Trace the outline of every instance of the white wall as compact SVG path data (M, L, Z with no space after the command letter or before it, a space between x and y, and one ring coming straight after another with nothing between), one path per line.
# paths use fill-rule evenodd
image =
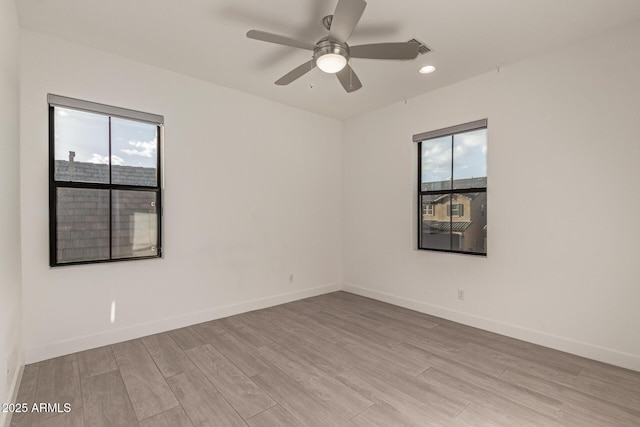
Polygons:
M640 309L640 265L638 251L640 240L640 127L640 24L596 39L501 69L347 121L343 130L343 278L347 290L388 301L461 322L638 370L640 366ZM488 254L486 258L415 250L417 154L411 135L484 118L489 119L488 190ZM466 290L466 301L457 301L458 288Z
M29 31L21 31L21 130L22 234L25 346L27 363L70 352L337 289L340 283L340 169L340 122L88 48ZM164 115L165 135L164 259L131 262L48 268L48 157L47 92ZM113 300L117 303L116 324L110 324L110 307ZM289 282L289 273L295 274L293 283Z
M14 0L0 0L0 402L10 402L16 387L16 383L22 362L21 345L21 320L22 316L20 254L19 143L19 34L17 13ZM0 425L4 425L6 414L0 412Z

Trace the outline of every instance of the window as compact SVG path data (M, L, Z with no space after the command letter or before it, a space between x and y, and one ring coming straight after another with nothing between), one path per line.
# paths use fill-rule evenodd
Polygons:
M448 128L414 135L413 139L418 145L418 204L419 208L418 231L418 248L422 249L479 255L487 255L487 119Z
M464 205L462 204L450 204L452 205L447 205L447 209L448 213L447 216L455 216L459 217L463 216L464 212Z
M432 204L427 204L426 206L425 204L424 214L429 216L433 216L434 214L434 205Z
M50 186L50 266L161 257L161 143L163 117L156 115L49 94L48 99L49 104Z

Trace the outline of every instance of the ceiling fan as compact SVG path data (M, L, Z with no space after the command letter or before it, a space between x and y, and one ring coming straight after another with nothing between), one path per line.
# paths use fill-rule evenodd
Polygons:
M329 31L329 35L321 39L314 44L267 32L256 30L247 31L246 37L253 39L308 50L313 51L312 59L286 74L275 82L276 85L288 85L316 67L327 73L335 73L339 81L348 93L353 92L361 88L362 84L349 64L350 58L382 59L391 60L407 60L416 58L418 54L420 45L414 42L400 42L368 44L353 46L347 45L347 40L354 30L364 11L367 3L363 0L338 0L334 14L326 16L322 19L323 26Z

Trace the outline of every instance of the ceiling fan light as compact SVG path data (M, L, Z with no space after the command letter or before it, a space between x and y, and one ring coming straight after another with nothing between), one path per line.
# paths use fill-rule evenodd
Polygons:
M343 69L347 65L347 61L346 57L336 53L328 53L318 57L316 61L316 65L324 72L333 74L338 72Z

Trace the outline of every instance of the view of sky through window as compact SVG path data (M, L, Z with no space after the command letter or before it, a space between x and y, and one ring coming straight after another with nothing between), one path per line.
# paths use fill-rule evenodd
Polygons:
M70 109L57 107L55 121L55 160L69 160L69 152L75 152L73 161L98 164L109 164L109 120L107 116ZM111 155L112 165L146 167L154 169L157 165L157 125L117 118L112 118L112 151Z
M486 128L453 135L453 160L454 180L483 177L487 177L487 166L486 162L487 144ZM422 182L426 183L452 180L452 136L446 136L422 142Z

